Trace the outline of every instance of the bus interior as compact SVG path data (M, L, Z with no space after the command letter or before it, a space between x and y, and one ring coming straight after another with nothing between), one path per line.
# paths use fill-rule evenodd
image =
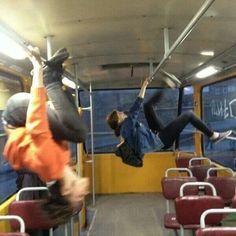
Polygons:
M235 179L236 161L236 50L234 26L236 1L230 0L140 0L126 1L100 0L94 1L72 0L10 0L6 1L0 0L0 115L4 111L8 98L18 92L30 92L32 66L25 54L28 46L39 47L42 59L47 60L60 48L66 48L71 55L64 65L65 69L62 81L73 96L76 105L82 112L82 118L89 130L85 143L70 143L72 158L71 162L78 176L90 178L90 193L85 199L81 210L66 227L62 226L54 228L54 235L111 236L162 236L183 235L181 228L169 229L164 223L166 204L162 182L168 168L184 167L177 163L182 158L186 160L190 157L207 158L213 168L222 168L219 177L230 175ZM164 93L154 110L166 126L183 112L191 110L206 123L208 127L219 132L232 131L229 137L218 143L214 143L190 124L186 126L172 146L167 149L145 154L142 168L136 168L125 164L113 153L120 141L106 123L107 114L114 109L126 111L131 107L146 77L151 80L147 88L145 99L149 99L157 91ZM9 206L16 198L16 194L20 189L18 181L20 174L14 170L4 158L3 151L7 138L2 122L0 128L0 235L13 230L9 221L1 221L1 216L8 215ZM236 219L233 212L231 218L223 221L220 226L229 225L236 228ZM140 121L147 125L143 110L140 113ZM184 230L186 235L192 235L190 230ZM38 235L49 235L41 230ZM187 176L181 171L176 171L181 175ZM29 235L36 235L30 231ZM185 167L190 167L189 162Z

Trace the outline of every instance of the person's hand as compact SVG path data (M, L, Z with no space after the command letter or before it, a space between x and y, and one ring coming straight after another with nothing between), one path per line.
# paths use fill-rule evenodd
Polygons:
M62 184L61 193L62 195L67 197L67 198L73 206L76 206L77 205L79 201L83 200L83 199L89 192L89 179L87 178L82 178L78 176L77 175L68 165L66 167L65 165L64 172L62 178Z
M142 86L146 88L149 84L150 82L148 78L147 77L144 81Z
M39 48L30 46L28 46L29 52L27 52L28 57L32 63L34 67L41 67L42 65L42 60L40 54Z

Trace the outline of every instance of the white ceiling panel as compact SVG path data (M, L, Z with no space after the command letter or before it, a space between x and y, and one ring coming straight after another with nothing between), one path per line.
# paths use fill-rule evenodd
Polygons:
M92 82L94 88L123 87L131 86L133 87L140 86L140 81L149 74L148 62L152 59L156 62L160 62L164 54L163 28L169 28L169 42L171 46L179 36L205 1L195 0L134 0L130 1L124 0L115 1L111 0L98 0L94 1L84 0L0 0L0 23L14 32L22 39L40 48L42 54L46 59L46 43L45 36L52 35L51 44L53 52L62 47L68 48L72 58L65 64L72 75L74 71L72 64L79 63L78 70L79 79L87 85ZM227 66L232 57L223 53L235 44L236 35L235 24L236 0L216 0L202 17L185 41L178 47L163 68L181 79L188 75L198 67L200 63L207 63L215 60L200 55L201 50L214 50L216 58L215 63L220 63L225 59ZM30 71L30 63L25 60L20 62L16 61L12 62L20 66L26 73ZM161 85L161 77L158 73L159 80L153 81L152 86ZM129 64L134 67L134 74L131 79ZM220 58L216 56L222 54Z

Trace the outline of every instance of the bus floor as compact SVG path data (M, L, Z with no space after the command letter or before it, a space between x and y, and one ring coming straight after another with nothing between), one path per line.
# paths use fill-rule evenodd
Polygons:
M166 202L161 193L130 193L126 194L98 195L96 195L96 203L94 208L88 206L88 209L94 209L94 215L90 225L87 227L87 231L82 233L82 236L174 236L175 234L173 230L165 229L163 225L163 217L166 210ZM184 236L188 236L192 235L192 231L186 231Z

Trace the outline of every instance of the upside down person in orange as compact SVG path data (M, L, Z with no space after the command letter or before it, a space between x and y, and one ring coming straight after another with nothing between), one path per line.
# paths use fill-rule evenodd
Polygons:
M67 222L77 205L84 197L88 192L89 183L87 178L82 178L78 177L69 165L70 159L70 152L67 140L76 142L80 142L84 141L86 134L86 130L76 112L76 108L71 105L69 100L62 88L61 78L63 72L62 63L67 59L69 55L66 49L61 49L47 62L47 66L43 68L43 64L40 57L38 48L31 48L31 52L28 56L33 66L33 77L31 90L30 94L22 93L14 95L8 100L6 108L2 116L5 131L8 135L8 139L4 149L4 156L10 163L15 170L25 168L37 174L43 182L56 181L49 189L51 194L42 204L43 209L56 224L61 224ZM54 111L46 105L47 93L54 107ZM68 119L66 115L63 116L63 110L65 114L70 111L73 113ZM71 116L76 120L75 124L70 124ZM67 104L67 108L62 106Z

